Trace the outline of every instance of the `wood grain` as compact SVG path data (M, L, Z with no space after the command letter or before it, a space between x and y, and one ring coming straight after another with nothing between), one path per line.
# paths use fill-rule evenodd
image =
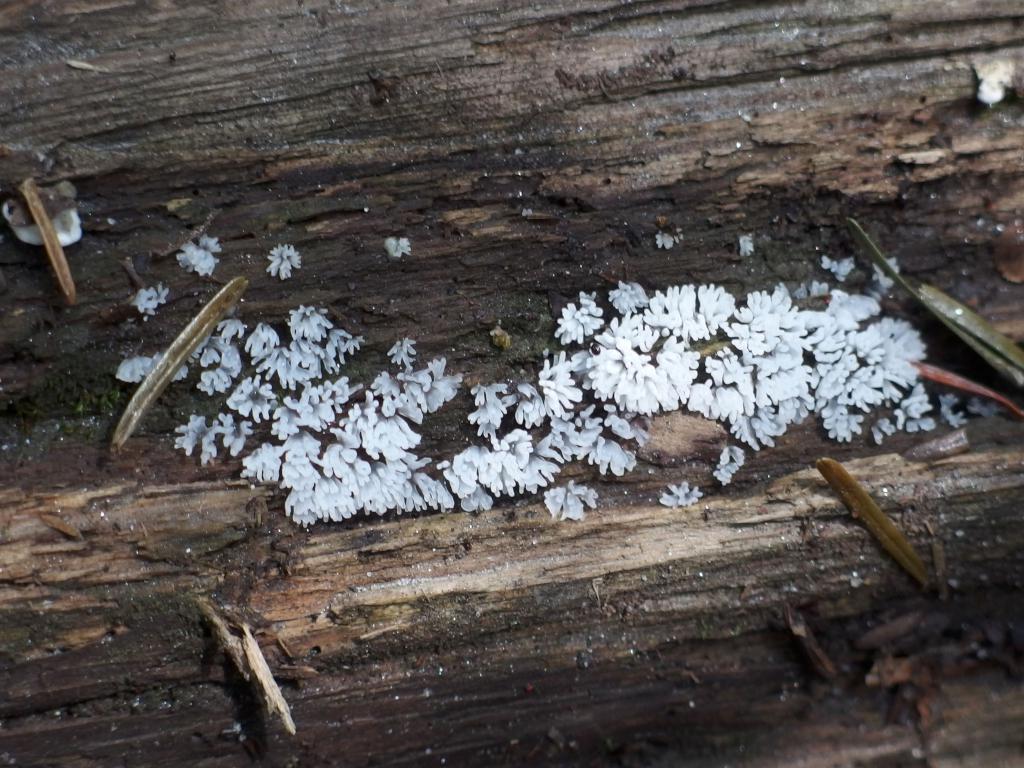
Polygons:
M994 765L1020 761L1022 537L1019 512L1024 486L1021 428L999 417L971 422L968 453L916 462L901 457L919 438L834 446L808 423L750 460L733 483L691 510L664 510L655 500L665 484L683 479L706 486L725 435L677 416L659 420L637 471L619 482L600 482L601 506L580 525L554 524L535 498L505 504L483 515L391 517L299 530L283 517L281 498L239 482L231 462L202 469L171 452L169 434L201 401L173 386L119 455L104 447L129 392L112 378L119 358L164 347L218 286L180 271L172 253L202 224L225 244L216 278L248 277L243 318L273 318L299 303L321 303L368 343L349 375L366 376L401 334L475 380L528 376L552 336L552 306L579 290L602 290L624 276L652 287L711 279L737 291L827 277L817 259L854 253L841 222L855 215L909 274L939 286L1018 340L1024 336L1024 287L1004 281L991 265L993 242L1024 205L1024 111L1017 100L987 110L974 103L974 61L1024 57L1024 12L1013 2L559 2L382 3L10 1L0 11L0 194L24 178L75 183L86 235L67 251L80 303L63 307L38 252L7 237L0 244L0 756L19 765L248 765L256 755L268 764L896 765ZM846 514L812 467L827 451L851 470L924 553L940 542L951 600L922 594ZM251 626L294 714L295 738L262 717L259 703L208 638L196 601L200 597ZM913 321L927 337L930 361L992 383L973 357L899 296L885 310ZM787 604L798 608L839 673L828 685L814 675L782 620ZM124 259L146 284L167 283L172 300L144 324L126 304L135 290ZM460 399L424 435L438 456L469 440ZM286 284L265 275L264 252L284 241L301 249L304 267ZM914 630L867 651L855 643L865 632L901 618ZM409 236L414 253L396 265L384 257L386 236ZM659 216L684 235L671 252L653 247ZM507 352L493 348L488 334L498 321L513 339ZM755 256L741 260L735 242L753 232Z

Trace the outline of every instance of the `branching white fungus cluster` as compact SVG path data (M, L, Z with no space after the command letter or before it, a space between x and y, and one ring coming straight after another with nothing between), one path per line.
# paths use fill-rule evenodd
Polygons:
M878 443L895 432L933 429L932 407L913 366L926 352L919 336L906 322L882 317L876 297L850 294L816 283L801 287L800 296L828 296L799 307L784 285L738 299L718 285L680 285L650 292L637 283L621 283L602 300L596 293L581 293L560 312L555 336L567 348L545 354L534 381L480 383L470 389L473 407L468 418L477 440L441 462L420 454L422 422L456 396L462 376L446 372L446 359L437 358L417 368L415 342L402 338L387 351L392 367L359 384L342 375L348 358L358 351L364 340L336 326L323 309L300 305L282 325L225 320L192 357L201 392L224 397L226 409L211 421L195 415L177 430L176 446L206 464L221 452L242 457L242 476L255 482L279 485L287 494L285 510L299 524L348 518L360 511L378 513L424 510L487 510L497 498L541 492L553 517L577 520L597 504L597 492L582 484L550 488L567 463L578 462L618 477L634 469L637 460L631 446L645 442L650 417L681 409L723 423L737 443L724 447L713 477L727 485L745 462L745 450L773 446L789 427L814 415L831 438L845 442L867 430ZM184 248L178 260L201 275L211 272L220 244L206 237ZM284 280L302 263L292 246L279 246L270 253L268 272ZM703 492L685 483L670 486L659 500L668 507L695 505ZM159 358L133 357L120 364L118 379L138 382ZM956 399L942 398L941 415L952 425L963 423ZM851 263L824 259L821 264L842 281L850 271ZM135 302L143 314L167 297L158 291Z

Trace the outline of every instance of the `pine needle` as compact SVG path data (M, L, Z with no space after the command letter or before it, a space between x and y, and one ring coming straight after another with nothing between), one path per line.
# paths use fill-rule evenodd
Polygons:
M180 368L203 341L214 329L216 325L240 299L249 284L246 278L239 276L234 278L217 293L188 324L166 351L162 358L141 383L133 396L115 430L112 439L112 447L119 450L134 431L143 416L172 380Z
M986 320L969 308L949 296L934 286L923 284L916 288L892 267L874 242L854 219L848 217L847 224L854 237L869 258L878 268L926 307L931 312L948 328L1002 375L1019 387L1024 387L1024 351L1014 342L996 329Z
M927 572L924 564L910 543L892 521L878 506L869 494L846 470L839 462L829 458L821 458L816 462L816 467L855 518L862 520L868 529L891 556L923 587L927 585Z
M1008 410L1012 415L1018 419L1024 420L1024 411L1015 403L1007 397L998 392L971 380L937 366L924 363L913 363L922 378L965 392L992 400Z
M66 303L70 306L76 304L76 289L64 251L50 217L39 194L38 186L32 178L26 178L19 188L32 218L39 231L53 273Z

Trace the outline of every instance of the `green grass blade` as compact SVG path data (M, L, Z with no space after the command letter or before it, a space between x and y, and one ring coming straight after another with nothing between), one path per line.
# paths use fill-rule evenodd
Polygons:
M847 223L852 235L872 262L884 273L920 302L938 319L1004 377L1019 387L1024 387L1024 352L1020 347L972 310L933 286L923 284L916 288L890 265L876 244L854 219L848 218Z

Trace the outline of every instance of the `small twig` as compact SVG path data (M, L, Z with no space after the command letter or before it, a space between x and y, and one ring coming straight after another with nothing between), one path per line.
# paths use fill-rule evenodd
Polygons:
M242 644L249 667L261 692L264 703L270 714L277 714L281 719L286 730L293 736L296 732L296 728L291 716L289 707L280 690L270 670L265 658L248 625L243 623L241 627L242 635Z
M797 640L814 670L822 677L826 679L834 679L838 674L835 665L820 645L801 614L786 604L784 610L784 617L789 630Z
M909 542L891 520L878 506L869 494L846 470L840 463L829 458L820 458L816 464L817 468L854 517L860 519L888 553L924 588L927 583L927 571L922 561Z
M110 71L84 61L70 59L65 61L65 63L68 67L73 69L101 73L107 73Z
M51 219L40 197L38 188L32 177L23 181L19 188L34 222L39 230L51 268L66 303L70 306L76 304L76 289L66 257Z
M129 280L136 291L141 290L145 287L145 283L139 275L132 261L131 257L125 257L121 263L123 268L126 273Z
M124 413L115 430L112 439L112 448L121 448L134 431L142 417L173 379L177 372L194 351L213 330L216 325L239 300L249 284L246 278L239 276L233 279L208 302L170 345L159 362L141 383L126 408Z
M373 639L384 634L403 629L407 625L398 623L369 631L361 635L356 637L356 641L363 642Z
M184 238L177 241L172 245L162 251L154 253L157 258L164 258L180 250L187 243L205 234L210 224L220 211L215 209L209 213L204 221L199 225L188 233Z

